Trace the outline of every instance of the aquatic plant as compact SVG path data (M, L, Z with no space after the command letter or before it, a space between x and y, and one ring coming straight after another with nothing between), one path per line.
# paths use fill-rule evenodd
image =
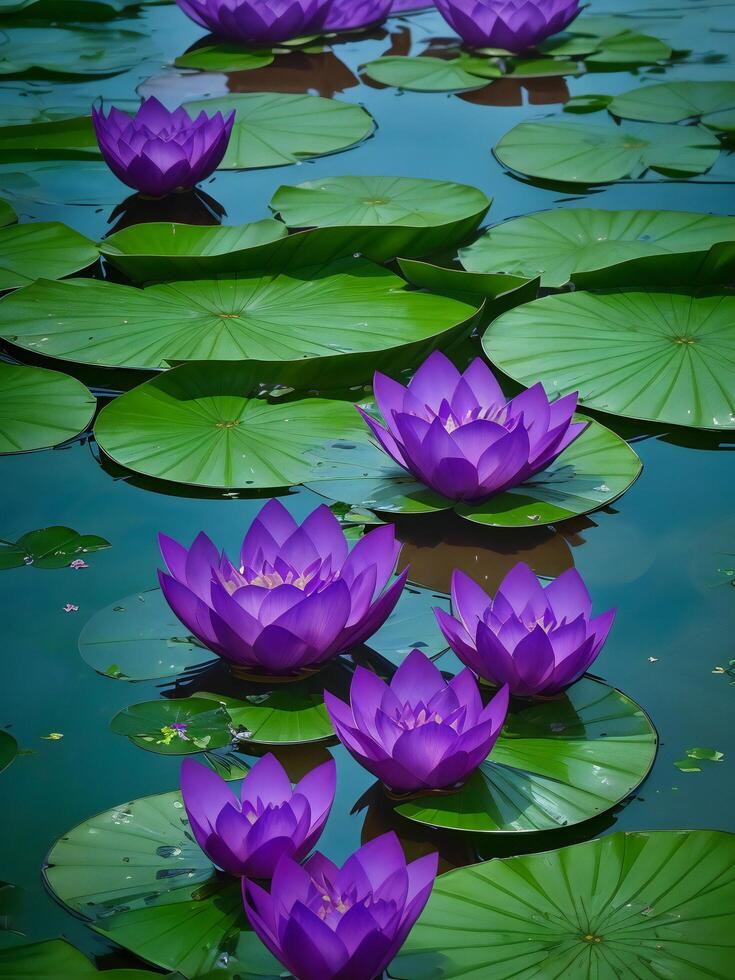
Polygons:
M462 374L444 354L436 351L420 366L406 388L377 371L374 376L375 397L385 423L385 428L358 406L383 451L427 486L450 499L478 503L519 484L550 465L584 430L587 424L571 422L577 403L576 392L550 403L540 382L508 401L488 366L477 357Z
M478 584L458 569L452 575L452 599L453 617L437 607L434 611L439 625L447 641L462 662L482 678L496 685L508 685L511 694L521 696L555 693L579 679L600 653L616 615L613 608L591 619L591 598L582 578L575 569L568 569L544 588L526 563L518 563L503 579L494 597L490 597Z
M332 807L336 784L336 767L333 759L311 770L293 788L285 770L275 756L269 753L256 762L242 781L240 799L233 792L227 782L209 768L190 759L184 760L181 770L181 791L191 829L200 847L215 864L232 875L270 878L283 855L302 860L313 847L321 834Z
M325 703L337 735L356 760L393 790L400 793L453 787L465 781L490 752L501 730L508 707L508 691L505 687L484 707L477 684L469 670L464 670L447 682L437 667L421 651L414 649L400 666L388 684L370 671L358 666L352 679L349 706L325 690Z
M194 120L182 106L171 112L153 96L144 100L134 117L112 106L106 116L104 110L92 106L92 119L101 154L113 173L125 184L150 197L161 197L178 190L189 190L215 170L223 158L227 148L235 117L234 110L225 119L220 111L209 117L203 110Z
M467 45L478 48L488 47L518 53L533 47L546 38L564 29L580 12L579 0L436 0L436 8Z
M331 0L176 0L177 4L191 19L221 38L246 45L255 44L270 45L306 35L317 33L323 28L331 7Z
M431 852L408 865L396 834L390 831L362 846L339 868L318 851L302 867L287 857L281 859L274 874L270 894L252 881L243 880L243 894L246 912L253 929L274 955L300 980L371 980L380 975L399 950L429 898L437 871L438 855Z
M161 550L170 574L159 572L161 588L174 613L197 638L237 670L256 674L297 676L301 672L318 668L336 655L368 639L386 620L400 597L407 569L387 588L399 551L392 525L381 526L363 536L349 553L347 541L337 519L325 504L319 507L299 526L281 503L273 499L262 508L245 535L238 567L232 564L204 533L199 534L189 550L167 536L159 535Z

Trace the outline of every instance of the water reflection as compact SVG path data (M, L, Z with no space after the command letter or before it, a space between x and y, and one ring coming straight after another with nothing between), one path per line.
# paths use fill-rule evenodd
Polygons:
M566 79L562 76L550 76L552 77L518 79L504 78L494 81L485 88L457 94L458 98L476 105L514 107L525 105L546 105L566 103L571 98Z
M227 76L228 91L232 93L243 93L274 92L290 94L310 94L325 97L332 97L358 85L360 81L347 66L329 49L316 53L300 50L277 56L271 65L252 71L230 72Z
M132 194L114 208L107 222L112 225L107 235L139 223L156 222L168 222L183 223L206 226L219 225L226 213L224 207L215 199L199 187L190 191L168 195L159 199L150 199L137 194Z
M486 528L471 524L449 512L428 521L419 519L398 521L397 536L402 543L399 559L399 571L410 564L409 581L439 592L449 593L452 570L459 569L479 583L488 591L494 592L508 571L520 561L526 562L539 576L553 578L575 565L572 549L584 543L583 531L596 526L587 516L563 523L560 530L545 527L514 530Z

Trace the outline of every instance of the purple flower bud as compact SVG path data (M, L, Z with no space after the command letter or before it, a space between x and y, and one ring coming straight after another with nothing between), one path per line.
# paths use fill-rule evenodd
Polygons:
M242 782L240 800L236 797L228 783L210 769L190 759L184 760L181 770L181 791L192 831L200 847L216 865L234 876L271 877L280 858L287 856L299 861L307 855L319 838L330 812L336 787L336 767L333 759L312 770L293 788L285 771L273 754L267 754L255 763Z
M333 31L353 30L380 23L387 17L391 9L392 0L332 0L326 22L326 30Z
M273 877L270 893L247 879L243 879L243 896L246 912L252 928L277 959L299 980L372 980L381 974L398 952L429 898L437 871L438 855L432 852L408 865L396 835L391 831L363 845L339 868L317 851L302 867L286 856L280 860Z
M160 586L173 611L192 634L232 666L246 672L297 676L304 670L318 668L338 654L366 641L385 621L397 603L407 576L407 569L386 589L396 564L399 548L392 525L383 525L364 535L350 551L341 526L326 505L320 506L299 526L279 501L271 500L262 508L244 538L239 564L235 567L204 533L199 534L189 550L163 534L159 536L161 550L170 574L159 572Z
M498 48L515 53L522 52L536 45L546 38L564 29L580 13L579 0L436 0L436 7L444 18L468 46L479 48L483 47Z
M114 174L125 184L150 197L161 197L177 190L189 190L215 170L224 157L234 122L234 110L225 120L219 111L209 118L203 111L194 121L182 106L170 113L154 96L143 101L134 118L113 107L106 117L102 110L92 107L92 117L97 139L102 156Z
M508 691L505 687L484 707L477 683L469 670L464 670L447 683L438 668L419 650L412 650L388 684L370 671L358 666L352 680L349 706L325 690L325 702L336 734L356 760L391 789L400 793L453 787L465 781L490 752L501 730L508 708Z
M599 654L611 627L615 613L614 608L591 619L591 598L579 573L574 568L564 572L544 589L527 564L519 563L504 578L494 598L489 597L480 586L460 571L454 571L452 579L452 616L440 609L434 611L443 634L458 657L479 676L497 685L507 685L513 695L528 696L558 692L581 677Z
M323 29L331 6L331 0L176 0L179 7L193 20L221 38L245 45L270 45L302 36L318 33Z
M436 351L420 366L406 388L377 371L374 376L374 394L385 423L385 428L358 407L382 449L397 463L429 488L450 499L478 503L520 484L546 467L585 430L587 423L571 423L578 397L575 392L550 403L540 382L508 401L489 368L479 357L461 374L447 357Z

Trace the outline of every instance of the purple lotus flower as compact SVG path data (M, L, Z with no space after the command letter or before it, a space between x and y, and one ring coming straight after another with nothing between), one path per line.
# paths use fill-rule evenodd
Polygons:
M527 564L519 563L504 578L494 598L490 598L478 584L457 569L452 575L452 616L437 607L434 611L443 634L458 657L479 676L497 685L507 685L512 695L525 696L555 693L579 679L598 655L610 630L615 614L614 608L591 619L591 598L579 573L573 569L565 571L544 589Z
M388 16L393 0L332 0L326 22L326 29L332 31L341 31L357 29L380 23Z
M285 771L273 754L267 754L255 763L242 782L240 800L235 796L228 783L210 769L190 759L184 760L181 770L181 792L192 831L200 847L216 865L234 876L271 877L280 858L284 855L298 861L308 854L320 836L332 806L336 785L336 767L333 759L313 769L293 788Z
M154 96L143 101L134 118L113 107L106 117L102 110L92 107L92 119L101 154L113 173L125 184L148 196L161 197L178 190L189 190L212 173L223 159L230 138L235 116L234 110L225 120L219 111L209 118L203 111L194 121L182 106L170 113Z
M472 47L482 47L497 48L516 53L522 52L536 45L546 38L564 29L580 12L579 0L436 0L436 7L444 18L466 44Z
M391 7L391 14L396 15L402 13L428 9L434 5L433 0L393 0Z
M176 0L179 7L194 21L220 37L244 45L270 45L303 36L320 32L324 27L332 0Z
M243 879L243 895L246 912L252 928L277 959L299 980L370 980L381 975L401 947L429 898L437 871L438 855L431 852L408 865L396 835L391 831L362 846L339 868L317 851L302 867L286 856L280 860L273 877L270 893L247 879Z
M387 428L359 409L383 450L397 463L430 488L448 498L478 503L521 483L545 468L586 429L586 423L571 423L577 400L576 392L550 403L540 382L507 402L489 367L478 358L461 374L443 354L436 351L421 365L406 388L377 371L374 376L374 394Z
M469 670L464 670L447 683L438 668L419 650L413 650L400 666L388 685L370 671L358 666L352 680L349 706L325 690L325 702L336 734L355 759L391 789L400 793L453 787L465 781L490 752L501 730L508 709L508 690L504 687L484 708L476 681Z
M263 507L245 536L237 568L202 532L188 549L164 535L159 536L161 550L170 574L159 572L160 585L171 609L193 635L237 670L270 675L296 675L307 669L317 668L338 654L367 640L385 621L397 603L407 575L407 569L386 589L400 550L391 525L380 526L362 537L348 554L348 545L339 523L326 505L321 505L299 526L279 501L271 500Z

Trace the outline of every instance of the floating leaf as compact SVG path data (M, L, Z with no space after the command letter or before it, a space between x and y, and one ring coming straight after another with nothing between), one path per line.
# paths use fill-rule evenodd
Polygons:
M690 758L700 760L705 760L714 762L718 762L724 760L724 753L715 749L703 747L694 747L696 748L686 749L686 755Z
M514 79L531 78L555 77L563 75L577 75L582 73L582 68L576 61L560 60L548 58L537 58L533 59L514 59L508 64L507 76Z
M222 978L261 976L278 977L282 970L249 929L243 915L240 882L218 872L193 840L179 792L172 792L124 803L85 821L60 838L50 852L45 876L52 893L74 912L94 921L93 928L109 939L155 965L196 977L216 968Z
M196 639L186 633L186 629L174 615L159 588L126 597L99 611L87 623L79 636L79 647L82 658L98 673L112 678L132 681L156 679L175 676L197 666L214 661L215 656Z
M705 173L717 160L720 144L716 137L701 126L686 127L661 125L653 129L633 122L620 127L613 124L592 126L587 121L557 120L520 123L502 138L494 149L499 162L513 170L531 177L564 183L595 184L640 177L649 169L668 175L690 176Z
M188 103L184 106L189 112L226 113L236 109L235 123L229 145L220 169L247 169L287 165L299 160L331 153L349 148L371 134L374 124L371 116L360 106L310 95L274 93L233 94L232 95Z
M365 476L358 479L347 476L308 483L309 488L329 498L380 512L411 514L432 513L453 507L458 515L470 521L496 527L528 527L554 523L589 512L612 503L634 482L641 470L641 462L633 450L611 430L582 416L575 416L575 420L591 422L585 432L546 469L519 486L475 506L452 502L430 491L394 464L384 461L386 457L375 448L373 457L363 456Z
M236 226L204 226L157 222L135 224L111 235L99 245L100 253L110 262L131 278L141 280L192 279L205 278L222 273L249 271L244 265L246 255L264 245L284 238L287 234L286 225L271 218Z
M110 543L105 539L96 535L82 535L70 528L62 526L53 526L25 533L15 542L0 540L0 570L29 565L39 568L50 569L68 567L75 557L111 547Z
M37 279L59 279L85 268L97 261L98 251L93 242L65 225L57 222L36 222L28 224L13 225L0 229L0 290L8 290L31 283Z
M413 91L435 92L465 91L484 87L489 83L470 73L463 66L462 59L446 59L427 56L416 57L402 56L384 56L361 66L364 73L374 80L382 84ZM496 69L495 75L500 76L500 70Z
M19 747L15 738L7 731L0 729L0 774L9 767L19 753Z
M528 277L499 274L486 274L466 271L458 268L448 268L421 261L401 258L397 260L401 272L410 283L437 293L478 295L491 300L500 300L514 294L514 301L525 302L524 297L535 298L539 286ZM494 311L498 304L493 304Z
M6 200L0 200L0 227L3 227L12 224L17 221L17 216L11 205Z
M601 94L585 94L573 96L563 105L563 112L583 114L600 111L606 108L612 100L612 96Z
M117 74L138 65L144 56L147 35L133 31L88 25L83 27L43 27L43 43L39 43L39 35L36 28L17 27L7 28L2 32L5 38L0 45L0 75L11 75L35 72L51 74L104 76Z
M107 971L98 971L85 955L63 939L54 939L14 946L9 949L0 950L0 975L7 980L50 980L74 980L78 977L89 977L104 974L105 980L144 980L150 978L161 977L161 974L139 969L115 969Z
M30 451L54 446L82 432L89 423L94 412L96 401L86 387L76 380L58 372L41 368L0 362L0 454Z
M602 39L597 50L586 57L586 62L589 67L626 66L651 65L667 61L672 57L672 47L655 37L631 31L626 31Z
M586 980L590 977L665 977L692 980L729 980L735 947L735 837L711 830L619 833L557 850L486 862L439 876L425 910L389 972L397 980L477 980L491 976L500 980L529 980L542 976L563 976L573 980Z
M132 705L117 713L110 723L110 729L116 734L127 736L135 745L152 752L165 755L186 755L223 747L230 744L230 717L224 708L196 698L171 700L154 700Z
M578 390L582 405L625 417L709 429L735 429L735 298L728 295L636 290L617 290L599 294L580 292L547 297L503 314L483 336L483 348L494 363L513 378L528 385L541 380L549 390L562 394Z
M411 362L458 330L468 328L476 308L448 298L404 290L404 281L384 268L352 259L311 271L310 275L246 277L171 283L140 289L92 279L76 279L63 283L41 280L0 303L0 332L11 342L52 357L92 365L158 370L183 361L229 361L233 360L292 361L342 354L344 361L364 362L363 377L369 378L374 361L361 355L391 350L391 358Z
M562 287L572 280L577 286L592 287L663 284L677 285L685 281L696 282L706 271L709 252L715 243L735 242L735 218L675 211L633 210L610 211L576 207L551 210L516 218L490 228L475 243L459 251L460 261L471 273L506 274L531 278L540 275L543 287ZM735 247L722 255L722 262L715 272L723 283L730 281L735 270Z
M646 776L655 756L657 739L652 724L641 708L623 693L595 679L584 677L562 694L545 701L532 702L514 701L501 734L488 758L462 789L455 793L431 795L398 804L397 813L410 819L440 828L483 833L507 833L549 830L578 824L609 809L627 797Z
M254 489L284 487L316 479L333 471L357 471L360 465L351 459L356 444L367 439L364 426L352 403L318 398L274 402L244 394L253 388L254 371L252 365L192 363L158 376L114 400L99 414L94 432L101 449L118 464L150 477L199 486Z
M613 115L627 119L671 123L697 119L718 129L718 114L735 109L735 82L705 81L701 82L681 81L641 87L614 97L608 108Z
M0 161L5 162L32 161L43 160L80 159L101 158L92 122L91 116L87 114L48 121L36 121L0 128Z
M199 47L176 58L174 63L177 67L195 69L203 71L232 72L250 70L268 66L273 62L274 58L272 51L249 51L240 46L223 43Z

